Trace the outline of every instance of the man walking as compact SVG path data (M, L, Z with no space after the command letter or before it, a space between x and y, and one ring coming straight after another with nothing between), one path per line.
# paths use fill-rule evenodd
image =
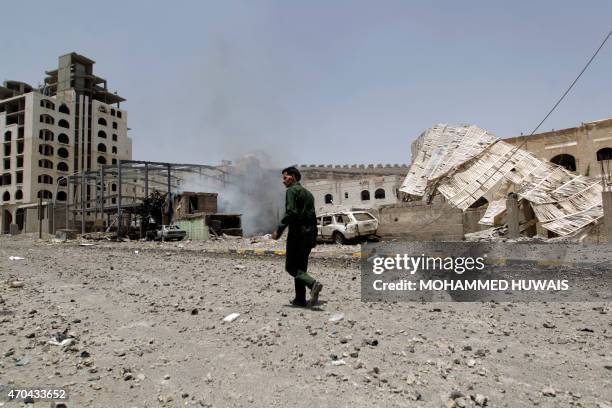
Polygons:
M282 170L283 183L286 187L286 211L276 231L272 233L272 239L279 239L285 229L289 226L286 248L286 271L294 277L295 289L295 298L290 302L296 306L315 306L323 285L307 273L308 259L312 248L316 245L317 227L316 215L314 207L314 198L311 193L300 184L301 175L298 169L293 166ZM310 289L310 301L306 302L306 286Z

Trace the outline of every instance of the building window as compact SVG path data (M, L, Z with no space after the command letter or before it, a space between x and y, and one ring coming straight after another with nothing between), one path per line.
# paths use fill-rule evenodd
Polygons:
M117 122L113 122L112 126L114 130L115 129L119 129L118 128Z
M325 204L333 204L333 196L330 194L326 194L324 198Z
M9 143L5 143L4 146L4 156L10 156L11 152L11 144Z
M118 110L117 113L117 117L120 118L122 117L122 112Z
M67 199L67 193L63 191L59 191L56 197L57 201L66 201Z
M68 150L66 148L62 147L58 149L57 153L59 157L64 158L68 158L69 154Z
M104 165L108 162L106 162L106 158L103 156L98 156L97 161L98 164Z
M53 184L53 179L51 176L44 174L38 176L38 183L43 184Z
M10 142L11 140L11 133L10 131L6 131L4 135L4 141L6 142Z
M112 146L112 152L113 154L117 154L117 148L116 146Z
M106 145L102 143L99 143L97 147L97 150L100 152L106 152L107 150Z
M59 162L57 165L57 170L60 171L67 172L69 171L69 167L68 167L67 163L63 162Z
M112 160L112 164L114 165L117 164L117 160L113 158Z
M10 194L7 190L5 193L4 191L3 197L3 201L5 202L10 201Z
M40 122L53 125L55 122L54 118L51 116L47 114L41 114L40 117Z
M22 184L23 182L23 171L19 171L17 172L16 173L16 183L18 184Z
M49 141L54 141L54 136L53 132L47 129L41 129L39 132L39 138L40 140Z
M597 161L605 161L612 160L612 148L610 148L606 147L599 150L596 152Z
M103 118L99 118L98 121L98 125L105 126L107 126L107 121Z
M117 186L116 184L112 184L111 187L111 191L115 192L116 190L117 192Z
M55 109L55 107L54 103L50 101L45 99L41 99L40 104L41 107L53 110Z
M22 200L23 198L23 194L22 190L17 190L15 194L15 200Z
M10 173L4 173L0 178L0 185L8 185L12 184L12 177Z
M115 116L116 114L116 112L114 108L111 108L111 116Z
M565 168L570 171L576 171L576 162L574 156L567 154L561 154L554 157L550 160L553 163L561 166Z
M101 138L102 138L106 139L107 137L106 133L104 131L100 130L98 133L98 137Z
M112 139L113 141L117 141L118 137L117 134L112 134Z
M3 165L3 169L5 170L9 170L10 168L11 161L10 158L6 158L8 159L4 159Z
M53 169L53 162L49 160L45 159L41 159L43 160L39 160L38 165L42 168L46 168Z
M68 120L62 119L58 122L58 126L64 128L70 128Z
M59 112L66 114L70 114L70 111L66 104L64 104L62 103L59 108Z
M39 145L39 152L41 155L48 156L52 156L54 152L54 150L52 146L44 144L40 144L42 145Z
M365 190L361 191L361 200L364 201L369 201L370 199L370 194L368 190Z
M46 190L39 190L37 194L37 198L50 199L54 198L53 197L53 195L50 191Z
M23 154L24 148L24 141L22 140L18 140L17 143L17 154Z
M349 193L347 192L344 193L344 198L347 199L349 198Z
M22 168L24 164L24 160L23 156L17 156L16 160L17 168Z
M381 188L380 188L375 191L375 199L385 199L385 190Z
M66 134L62 133L60 133L57 139L59 143L68 144L69 144L69 138Z

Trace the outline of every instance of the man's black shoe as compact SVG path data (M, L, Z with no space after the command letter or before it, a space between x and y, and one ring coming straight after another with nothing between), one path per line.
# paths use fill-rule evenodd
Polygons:
M317 304L319 295L323 287L323 285L317 281L313 284L313 286L311 290L311 297L308 304L310 307L314 307Z
M290 301L291 305L298 307L304 307L308 306L308 302L305 300L300 300L294 299Z

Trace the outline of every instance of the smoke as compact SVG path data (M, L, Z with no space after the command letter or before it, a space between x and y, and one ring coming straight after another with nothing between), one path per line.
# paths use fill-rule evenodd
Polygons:
M261 166L270 159L264 154L259 153L245 155L233 165L226 165L224 169L228 172L224 181L204 176L191 176L181 183L180 191L209 192L218 193L218 213L242 214L242 227L244 236L250 236L271 233L276 227L284 211L284 199L285 189L281 181L280 170Z

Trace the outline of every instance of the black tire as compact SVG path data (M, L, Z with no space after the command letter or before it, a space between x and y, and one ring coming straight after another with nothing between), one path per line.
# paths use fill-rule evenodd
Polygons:
M333 237L333 241L337 244L344 244L346 243L346 239L342 233L338 231L335 231L332 236Z

